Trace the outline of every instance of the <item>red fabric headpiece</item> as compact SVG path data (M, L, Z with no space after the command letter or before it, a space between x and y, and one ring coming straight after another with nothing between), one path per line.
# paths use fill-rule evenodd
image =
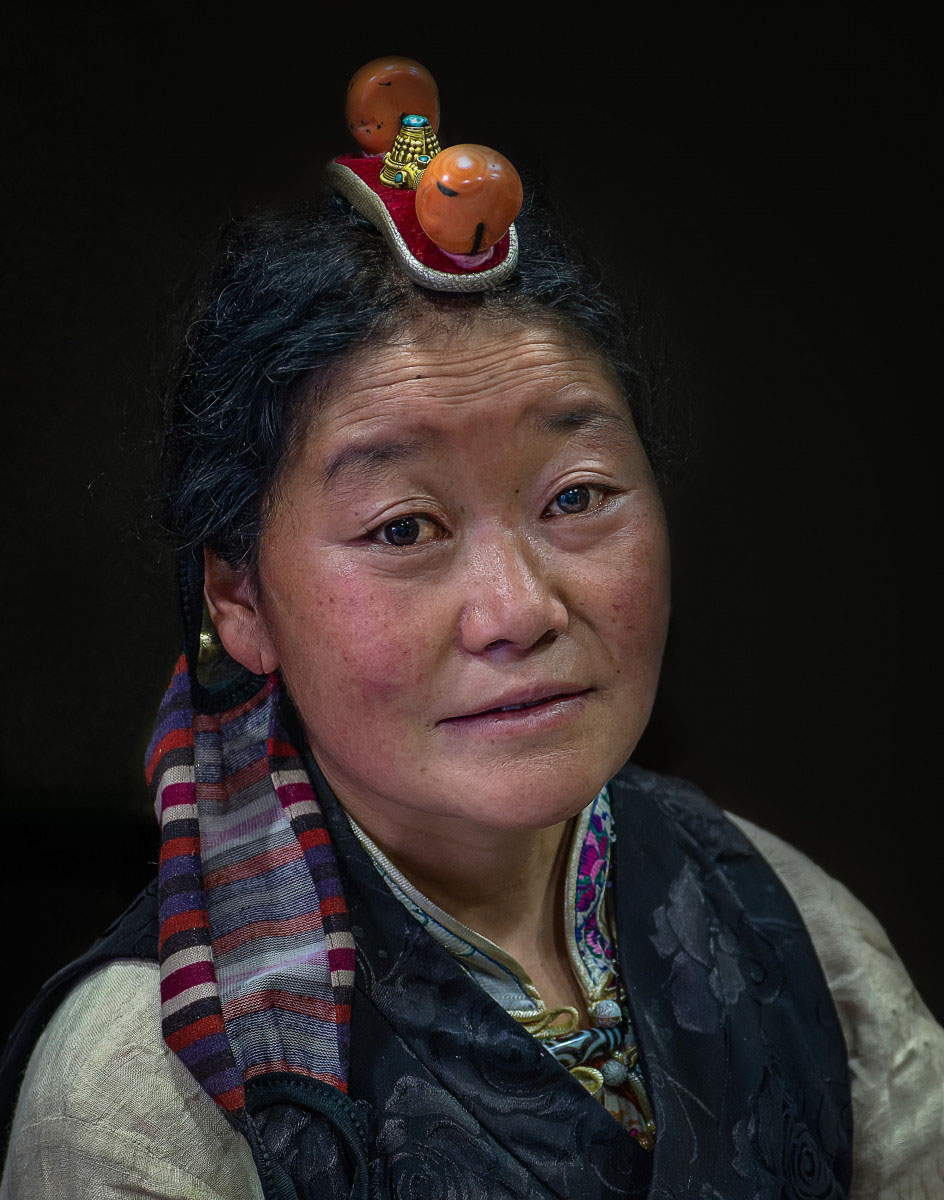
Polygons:
M348 154L338 157L328 164L327 173L330 184L381 231L402 268L417 284L434 290L471 292L490 289L505 280L513 271L517 263L517 234L513 224L495 245L492 255L478 266L463 267L431 241L420 225L416 212L415 190L390 187L380 182L383 157Z

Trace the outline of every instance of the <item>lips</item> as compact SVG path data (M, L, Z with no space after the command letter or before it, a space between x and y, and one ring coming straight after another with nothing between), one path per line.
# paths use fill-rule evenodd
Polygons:
M588 693L591 689L578 684L551 684L519 690L496 699L494 703L489 703L478 709L446 718L440 723L468 721L480 719L500 714L525 711L576 697Z
M534 707L538 704L546 702L541 700L527 703L505 705L495 709L483 710L484 714L491 711L503 712L516 711L528 708ZM548 697L547 700L561 698L561 696Z

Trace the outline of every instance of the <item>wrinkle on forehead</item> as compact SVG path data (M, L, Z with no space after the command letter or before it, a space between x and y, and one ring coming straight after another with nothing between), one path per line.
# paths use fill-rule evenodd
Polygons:
M537 397L543 393L615 393L615 382L600 360L548 325L512 325L480 322L448 333L422 331L416 337L377 347L342 365L325 392L322 405L311 423L315 427L353 428L363 420L384 419L387 401L396 399L398 416L411 407L418 418L426 401L449 407L490 401L496 395L529 391Z
M554 433L561 434L575 412L590 408L609 409L620 424L611 427L610 435L638 441L629 406L609 365L551 322L527 322L485 319L449 327L424 323L407 327L396 341L380 341L343 360L306 402L304 398L280 480L304 459L307 472L324 486L345 465L372 465L380 469L408 459L421 442L427 445L455 421L455 431L499 437L503 418L516 423L531 419L536 432L548 432L550 424L539 427L543 414L553 414Z

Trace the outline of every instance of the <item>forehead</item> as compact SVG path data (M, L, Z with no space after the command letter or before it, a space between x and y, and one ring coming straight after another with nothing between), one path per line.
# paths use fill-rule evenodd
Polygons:
M385 429L412 428L462 436L486 426L495 432L588 404L611 414L614 421L632 430L628 408L610 374L597 357L555 328L479 321L470 326L448 331L421 332L366 351L344 364L331 381L310 424L310 439L327 455L335 441L367 436Z

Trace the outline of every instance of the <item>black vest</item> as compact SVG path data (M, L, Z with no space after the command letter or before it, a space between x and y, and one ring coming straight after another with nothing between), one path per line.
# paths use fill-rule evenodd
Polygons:
M611 784L615 833L613 877L618 954L656 1120L655 1151L648 1153L424 931L388 889L351 831L342 810L313 770L340 864L358 954L352 1015L349 1098L322 1083L284 1074L264 1076L247 1085L247 1120L239 1129L250 1142L267 1200L345 1200L349 1197L446 1200L600 1200L619 1197L803 1200L839 1200L848 1194L851 1170L851 1106L844 1040L820 964L796 907L770 867L730 821L693 786L627 766ZM157 958L157 895L153 883L89 952L50 980L16 1028L0 1068L0 1114L8 1131L22 1074L35 1041L69 989L91 968L116 957Z

